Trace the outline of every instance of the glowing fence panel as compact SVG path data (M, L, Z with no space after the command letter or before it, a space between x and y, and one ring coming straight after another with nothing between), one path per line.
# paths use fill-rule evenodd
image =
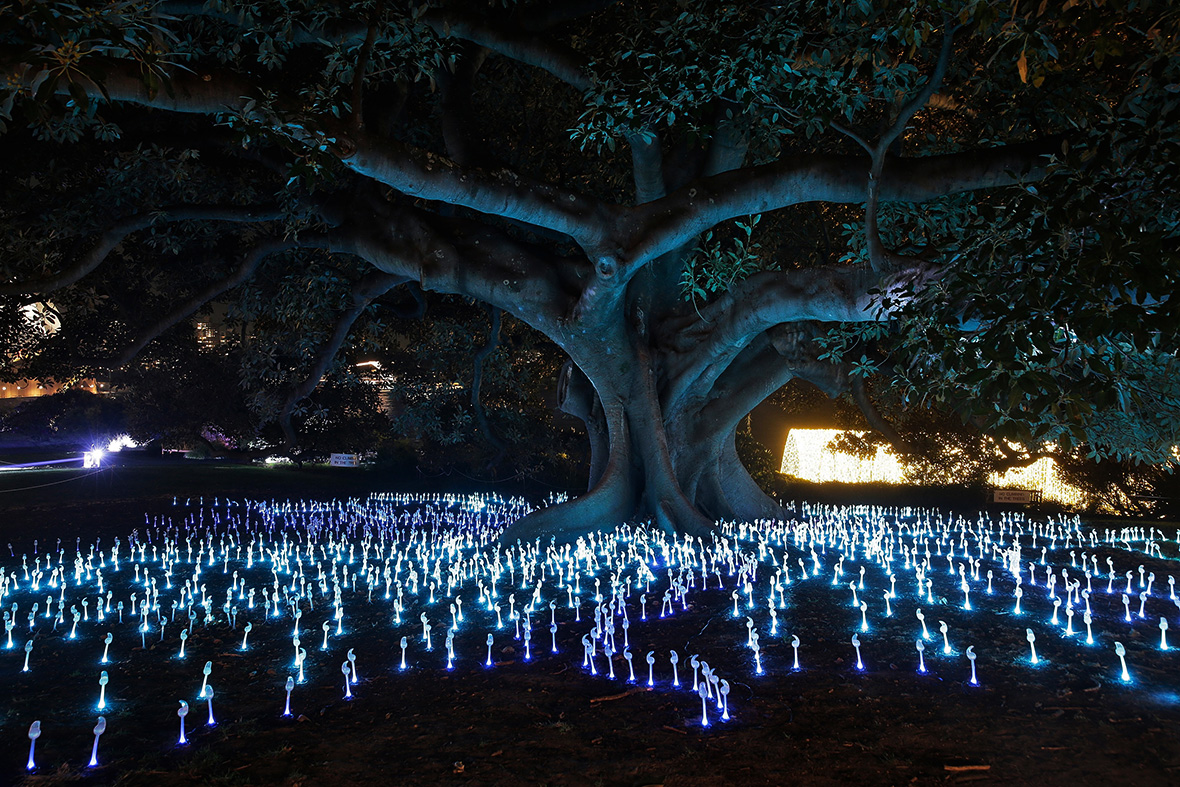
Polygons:
M872 459L863 459L844 452L831 450L830 443L845 432L833 429L794 429L789 432L784 450L783 460L780 473L818 483L833 481L848 483L902 483L905 479L905 472L897 458L880 447Z
M878 448L875 457L864 459L832 448L831 442L846 432L836 429L791 429L787 436L780 470L781 474L812 482L877 483L925 485L922 478L910 475L897 457L883 448ZM994 473L987 478L988 484L996 488L1039 490L1045 500L1072 506L1084 506L1090 501L1085 492L1063 480L1053 459L1046 456L1026 468L1015 468L1002 474ZM859 436L863 432L847 432Z
M1088 501L1088 497L1081 489L1066 482L1061 478L1056 464L1052 458L1044 457L1027 467L1011 469L1003 473L994 473L988 476L988 483L995 488L1014 488L1038 490L1042 492L1044 499L1070 506L1084 506Z

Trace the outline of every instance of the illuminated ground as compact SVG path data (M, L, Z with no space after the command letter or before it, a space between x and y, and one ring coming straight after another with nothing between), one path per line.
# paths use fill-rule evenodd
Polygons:
M519 509L384 499L287 508L195 499L167 503L133 519L125 502L93 536L52 545L15 542L0 561L10 579L4 609L17 603L12 650L0 650L0 678L12 691L0 717L0 782L22 778L31 722L42 721L32 781L77 778L100 784L391 783L749 784L996 780L1023 783L1085 783L1134 776L1136 783L1172 783L1180 767L1177 653L1160 649L1160 616L1180 628L1167 577L1178 574L1176 532L1090 529L1072 519L1032 522L924 513L799 508L791 526L723 527L716 541L699 545L631 529L566 549L495 549L499 519ZM628 638L637 681L630 684L626 659L617 653L612 681L600 641L591 676L582 642L595 628L595 579L619 650ZM678 651L680 681L692 686L692 654L711 665L728 694L730 721L721 720L715 698L706 698L707 728L698 695L672 685L671 650ZM1066 581L1079 581L1071 636L1063 604L1055 624L1046 578L1052 571L1062 600ZM306 679L291 691L292 717L282 717L287 676L297 677L292 641L297 603ZM132 592L142 605L144 571L160 593L144 633L130 611ZM88 768L103 669L109 676L97 768ZM528 647L509 612L528 609L541 581ZM455 597L464 600L450 671L445 643ZM50 595L56 615L63 589L51 572L60 564L65 576L65 616L56 625L44 615ZM208 661L217 725L207 727L207 703L198 696ZM1020 534L1021 615L1015 615L1014 534ZM925 673L918 672L919 607L926 617ZM359 682L345 690L341 667L353 650ZM187 745L178 745L180 699L189 704ZM99 568L112 611L97 621ZM1089 586L1094 644L1087 644L1083 615ZM1130 680L1124 683L1114 642L1124 643ZM610 613L612 577L627 613ZM977 655L979 686L971 685L967 646ZM194 615L183 661L177 656L190 609ZM1039 663L1033 666L1025 629L1033 630ZM923 577L931 583L919 597L917 567L928 560ZM86 613L71 641L72 607ZM106 632L111 632L110 664L100 664ZM946 621L951 653L945 653L938 621ZM423 613L431 626L431 651L423 641ZM1140 600L1140 565L1152 593ZM864 669L859 671L852 635L859 637ZM180 598L186 579L198 604ZM278 592L278 614L262 602ZM331 604L339 587L343 618ZM646 687L650 649L654 687ZM21 673L28 639L30 672ZM39 603L31 634L27 615ZM405 636L407 669L399 669Z

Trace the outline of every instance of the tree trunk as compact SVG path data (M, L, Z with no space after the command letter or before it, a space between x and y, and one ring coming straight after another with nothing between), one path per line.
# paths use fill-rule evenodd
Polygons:
M738 458L735 446L735 429L750 410L780 386L773 383L781 376L766 371L772 382L762 380L743 396L728 396L722 387L714 397L698 392L672 408L667 404L669 386L661 373L674 363L670 351L655 352L643 332L612 327L603 319L600 331L585 331L581 338L566 336L566 347L574 358L563 371L559 394L561 408L585 422L591 448L590 491L573 501L539 510L512 525L504 535L507 540L570 536L596 529L608 529L628 520L647 521L664 530L703 535L711 531L716 519L780 518L784 511L758 487ZM628 321L616 320L613 325L627 325Z

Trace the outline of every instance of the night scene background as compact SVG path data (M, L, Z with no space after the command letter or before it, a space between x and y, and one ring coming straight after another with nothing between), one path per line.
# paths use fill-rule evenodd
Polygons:
M1176 783L1180 769L1179 627L1180 312L1180 7L1152 0L883 0L775 2L557 0L12 2L0 6L0 353L0 784L655 784Z

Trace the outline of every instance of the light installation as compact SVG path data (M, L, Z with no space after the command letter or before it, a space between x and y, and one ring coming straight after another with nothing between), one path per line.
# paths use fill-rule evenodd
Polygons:
M704 728L741 720L744 698L777 681L803 680L818 670L836 670L871 682L891 663L917 655L913 680L941 679L976 687L981 675L996 682L999 664L1022 670L1074 663L1076 670L1107 653L1094 678L1138 688L1156 679L1176 655L1167 642L1168 619L1180 606L1169 570L1180 554L1180 532L1170 536L1154 526L1089 527L1076 515L1032 519L1021 513L959 515L934 509L789 505L782 520L723 522L707 537L678 536L639 523L589 530L570 541L501 543L502 528L532 509L523 500L431 495L376 495L366 500L324 502L186 501L122 539L33 550L0 573L0 606L9 625L21 614L46 661L68 651L102 663L98 709L106 708L105 685L115 677L118 712L179 716L183 744L188 703L154 693L154 680L120 680L124 662L109 656L112 639L157 631L163 646L140 654L144 667L181 677L207 705L208 726L214 726L211 641L231 642L236 658L218 671L251 670L268 663L292 664L281 718L290 718L291 693L309 674L316 683L342 681L344 698L366 702L356 660L396 681L512 664L524 670L555 663L582 671L585 680L625 683L676 697L686 725ZM820 608L843 630L839 661L822 661L797 610ZM693 609L713 620L682 661L665 629ZM979 620L1010 630L1006 642L974 641ZM14 675L31 649L0 650ZM187 643L204 665L199 680L179 651ZM298 635L311 629L317 657L309 659ZM549 648L531 646L536 627L549 630ZM223 714L235 713L233 691L217 696ZM18 689L34 692L43 672L34 670ZM99 719L90 753L93 766L106 719ZM938 637L930 631L924 610L937 610ZM431 629L437 625L447 647L432 648ZM32 746L41 726L30 728L29 768L35 768ZM75 612L87 598L97 607L93 616ZM648 599L661 599L660 615L647 614ZM1081 615L1086 631L1072 627L1073 616ZM729 707L730 685L743 687ZM107 751L104 768L119 757Z
M837 482L844 483L871 483L923 485L923 479L910 473L889 448L878 446L873 457L863 458L832 448L833 441L844 435L862 436L865 432L833 429L791 429L787 435L779 473L815 483ZM1061 476L1052 457L1042 457L1026 467L1013 468L1003 473L991 473L986 484L997 489L1021 489L1041 492L1045 500L1071 507L1086 506L1090 501L1090 496L1078 487L1067 482Z

